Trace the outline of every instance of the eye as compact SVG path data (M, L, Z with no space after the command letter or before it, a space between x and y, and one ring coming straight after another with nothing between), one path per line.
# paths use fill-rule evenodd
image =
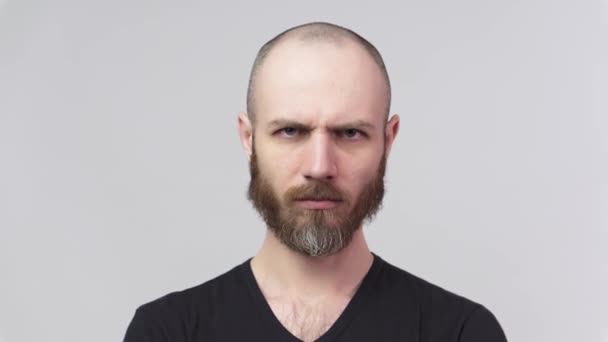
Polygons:
M293 127L285 127L278 130L277 130L275 134L279 134L286 137L294 137L300 134L301 133L300 129Z
M339 137L343 137L349 139L358 139L363 138L367 135L365 133L357 129L351 128L349 129L345 129L337 132L337 133Z

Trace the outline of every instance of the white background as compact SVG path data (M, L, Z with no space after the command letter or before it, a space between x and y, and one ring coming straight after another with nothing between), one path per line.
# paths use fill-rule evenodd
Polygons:
M434 283L486 305L498 317L510 341L608 341L608 1L552 1L378 1L359 6L351 2L274 2L134 1L28 1L6 0L0 2L0 342L50 341L119 342L137 306L169 292L199 284L231 268L256 252L265 228L244 197L249 174L236 132L236 114L244 108L248 71L259 46L285 28L313 20L327 20L353 29L371 40L384 55L393 83L393 111L402 115L401 130L389 160L385 208L366 230L373 250L388 261Z

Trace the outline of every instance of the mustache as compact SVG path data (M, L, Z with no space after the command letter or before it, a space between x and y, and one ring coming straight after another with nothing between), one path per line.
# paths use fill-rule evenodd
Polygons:
M318 181L313 181L302 185L290 188L285 194L285 198L287 201L310 200L320 200L343 201L348 201L347 196L333 185L329 183Z

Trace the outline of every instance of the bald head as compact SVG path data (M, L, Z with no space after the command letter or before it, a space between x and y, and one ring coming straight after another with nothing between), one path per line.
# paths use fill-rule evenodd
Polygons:
M380 74L385 84L385 95L386 101L384 110L385 120L388 119L391 97L391 91L389 77L385 65L381 56L377 49L367 40L356 33L346 28L328 23L318 22L314 22L291 28L281 33L262 46L257 55L252 68L250 76L247 94L247 112L250 120L254 123L256 114L256 91L259 75L268 57L274 50L279 48L287 42L296 41L303 43L329 43L339 47L353 43L359 47L366 53L377 66Z

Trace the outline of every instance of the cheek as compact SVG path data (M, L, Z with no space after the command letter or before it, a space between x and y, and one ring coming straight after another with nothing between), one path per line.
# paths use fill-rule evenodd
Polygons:
M359 156L359 158L347 158L341 160L340 170L341 171L338 184L344 189L351 192L352 195L359 195L359 193L362 189L364 187L377 176L379 167L381 160L381 156L369 154L365 156Z
M374 151L367 151L358 155L353 155L343 156L340 160L339 168L341 171L341 177L347 179L350 181L361 181L372 178L377 174L379 164L380 166L381 155L380 155Z
M288 187L296 185L299 167L300 159L295 153L285 153L279 150L268 150L257 154L259 169L264 179L272 185L273 189L279 193L286 191Z

